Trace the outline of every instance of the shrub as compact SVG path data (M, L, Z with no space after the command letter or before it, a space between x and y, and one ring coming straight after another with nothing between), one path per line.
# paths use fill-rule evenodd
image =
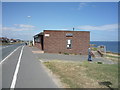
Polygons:
M69 55L69 53L64 53L65 55Z
M97 62L97 64L102 64L102 62Z

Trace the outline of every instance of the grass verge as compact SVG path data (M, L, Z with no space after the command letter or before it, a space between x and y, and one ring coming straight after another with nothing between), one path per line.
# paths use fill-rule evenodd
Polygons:
M13 43L0 43L0 46L8 45L19 44L21 42L17 42Z
M111 60L114 61L118 62L119 58L120 60L120 55L116 54L106 54L105 57L106 58Z
M113 85L110 85L110 87L115 88L119 87L118 86L118 65L116 64L101 64L86 62L80 63L82 62L72 62L55 60L53 61L44 62L45 66L46 66L56 75L60 77L60 81L63 83L64 87L69 88L107 88L107 86L105 85L101 85L98 83L103 82L109 82Z
M106 55L106 57L115 58L119 59L120 57L120 56L118 56Z

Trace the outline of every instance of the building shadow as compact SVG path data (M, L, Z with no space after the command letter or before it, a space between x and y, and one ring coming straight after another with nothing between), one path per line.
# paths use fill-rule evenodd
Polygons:
M105 81L103 82L99 82L98 81L99 85L103 85L107 87L111 90L115 90L112 88L111 87L112 83L109 81Z

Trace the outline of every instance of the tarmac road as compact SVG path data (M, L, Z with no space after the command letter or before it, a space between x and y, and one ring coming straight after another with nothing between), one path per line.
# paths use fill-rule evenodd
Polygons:
M0 60L2 60L6 57L14 50L18 47L24 44L15 44L13 45L7 45L0 47L0 52L2 52L2 59Z
M0 89L2 89L2 63L7 56L9 56L10 53L14 51L14 49L15 49L23 44L15 44L13 45L8 45L0 46Z
M42 66L39 60L37 60L32 52L32 48L31 50L30 47L22 45L15 45L8 47L4 49L3 47L2 52L3 57L2 60L4 59L4 60L0 65L0 70L1 68L1 64L2 66L2 88L58 88L58 87L54 82L52 79L47 73Z

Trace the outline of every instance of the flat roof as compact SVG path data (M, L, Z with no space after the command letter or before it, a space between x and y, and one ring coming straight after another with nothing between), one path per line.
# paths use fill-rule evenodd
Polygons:
M77 31L65 30L43 30L43 32L41 32L38 34L34 35L35 38L35 36L44 35L44 31L48 31L57 32L91 32L89 31Z
M78 31L74 30L76 31L68 30L42 30L44 31L48 31L61 32L91 32L89 31Z
M40 33L33 36L34 37L41 35L45 35L43 34L45 33L41 32Z

